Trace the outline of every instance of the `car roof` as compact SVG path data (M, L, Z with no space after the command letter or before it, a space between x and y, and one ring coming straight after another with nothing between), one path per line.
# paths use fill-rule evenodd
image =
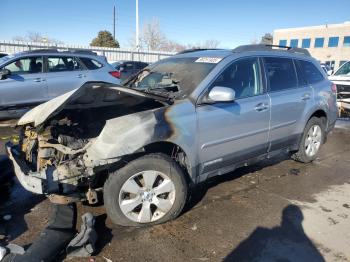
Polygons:
M18 57L32 55L47 55L66 56L74 56L93 57L98 57L97 53L93 52L89 50L62 50L62 51L54 49L40 49L36 50L33 50L20 52L10 55L13 57Z
M295 48L284 46L279 46L259 44L257 45L245 45L239 46L233 50L231 49L193 49L185 50L177 54L176 53L176 57L217 57L224 58L231 55L243 54L262 55L282 55L301 58L311 58L310 53L305 49L299 48Z

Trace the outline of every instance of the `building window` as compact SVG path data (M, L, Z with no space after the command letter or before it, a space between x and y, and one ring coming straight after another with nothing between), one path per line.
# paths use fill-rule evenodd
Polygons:
M290 44L291 47L298 47L298 39L291 39Z
M279 42L279 46L287 46L287 40L280 40Z
M343 42L344 47L350 47L350 36L345 36L344 39L344 44Z
M338 47L339 37L329 37L328 47Z
M324 38L317 38L315 39L315 43L314 47L317 48L323 48L324 44Z
M309 38L305 39L302 39L302 48L310 48L311 39Z

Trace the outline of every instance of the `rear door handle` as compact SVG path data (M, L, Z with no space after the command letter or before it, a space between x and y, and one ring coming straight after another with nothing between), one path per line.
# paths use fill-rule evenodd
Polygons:
M308 93L307 93L303 95L301 99L305 101L310 99L311 97L312 96Z
M269 105L265 103L261 103L257 104L254 108L256 111L260 112L265 110L269 108Z
M34 82L41 82L45 80L41 78L40 78L36 78L35 77Z
M76 77L80 78L87 77L83 74L80 74Z

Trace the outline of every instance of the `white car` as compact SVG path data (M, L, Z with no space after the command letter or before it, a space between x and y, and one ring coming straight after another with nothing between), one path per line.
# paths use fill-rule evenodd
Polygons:
M331 80L337 87L337 103L340 110L340 112L344 112L350 114L350 61L349 61L345 63L331 76L329 76L329 80Z

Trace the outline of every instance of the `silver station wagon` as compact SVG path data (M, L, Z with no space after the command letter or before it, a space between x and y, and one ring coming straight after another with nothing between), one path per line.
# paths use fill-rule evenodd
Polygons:
M121 86L91 82L39 106L25 114L18 123L22 134L19 144L7 144L8 155L13 162L17 177L24 187L31 192L48 195L53 203L67 203L77 201L96 203L99 199L98 192L103 192L103 198L107 213L114 223L126 226L141 226L161 223L177 217L181 213L186 201L189 187L205 180L284 152L289 152L294 159L305 163L313 161L334 125L337 117L336 88L329 80L317 61L304 49L258 45L249 45L230 50L188 50L148 66Z

